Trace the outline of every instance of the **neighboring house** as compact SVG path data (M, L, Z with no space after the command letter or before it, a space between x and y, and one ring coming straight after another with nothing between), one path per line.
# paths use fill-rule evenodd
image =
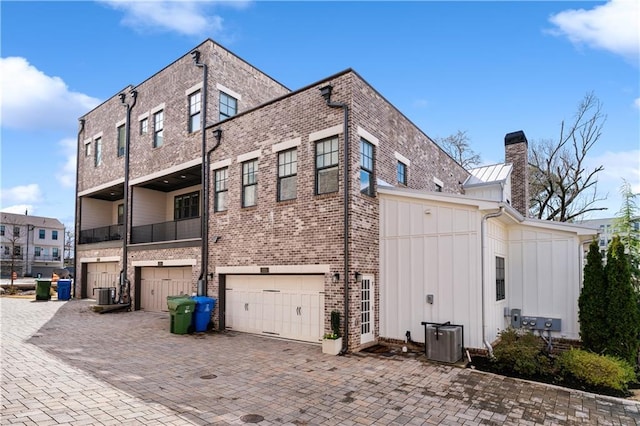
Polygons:
M610 243L614 236L620 233L615 224L616 218L604 218L600 219L594 219L584 220L579 223L582 225L597 229L598 235L598 243L601 255L606 260L607 251ZM632 226L634 227L635 231L640 231L640 219L636 218Z
M37 276L50 277L55 269L63 268L64 241L65 231L64 225L58 219L52 218L7 213L3 212L0 224L0 254L2 261L2 277L10 277L13 270L17 276Z
M579 286L582 227L526 220L512 208L525 203L521 190L526 161L526 139L521 131L513 134L507 147L507 165L495 166L496 176L462 168L351 68L293 92L209 40L139 85L123 92L125 105L117 95L82 117L79 138L77 236L77 295L90 298L93 288L117 286L121 270L131 283L132 308L166 312L166 296L183 293L217 297L215 323L221 328L318 343L329 328L331 310L342 312L349 350L358 350L383 338L402 339L408 329L418 341L420 321L466 321L465 346L482 347L478 334L480 304L480 222L490 224L485 242L496 241L489 254L500 253L504 260L504 294L515 309L517 297L524 298L522 286L536 290L548 276L528 274L544 257L528 259L530 242L564 255L568 269L539 267L559 275L543 285L568 287L556 309L542 309L543 299L521 308L542 315L561 315L572 324ZM438 245L425 252L411 244L396 251L388 242L401 237L392 230L417 221L408 207L432 199L438 239L450 234L456 243L445 252ZM401 275L441 257L443 263L448 255L449 262L440 265L465 274L452 282L444 272L429 285L422 274ZM493 305L487 315L487 339L494 340L501 325ZM438 294L433 306L449 306L436 313L413 309L428 294ZM500 219L482 220L483 214L502 208L506 211ZM421 242L427 235L418 229L408 240ZM523 255L527 257L526 269L521 269ZM207 123L204 138L199 126ZM452 313L463 309L468 317ZM520 195L511 199L514 186ZM126 110L132 115L127 127ZM517 253L518 243L527 248ZM457 219L468 218L463 227ZM494 273L485 268L486 279ZM566 334L574 337L574 326Z

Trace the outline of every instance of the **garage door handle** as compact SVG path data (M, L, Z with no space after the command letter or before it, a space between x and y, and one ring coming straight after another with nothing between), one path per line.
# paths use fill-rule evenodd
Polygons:
M244 308L245 306L245 311L248 311L248 303L245 303Z
M301 307L297 307L297 315L300 316L301 314Z

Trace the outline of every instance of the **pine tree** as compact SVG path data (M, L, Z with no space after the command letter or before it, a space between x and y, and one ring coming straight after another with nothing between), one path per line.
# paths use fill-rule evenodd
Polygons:
M606 344L608 336L607 317L608 306L607 295L607 281L597 240L595 240L590 244L587 259L587 263L584 268L584 281L582 290L578 301L579 307L580 334L584 349L590 350L596 353L602 353L606 348Z
M634 290L631 281L631 275L629 262L625 253L625 249L618 236L615 236L610 245L607 256L607 263L605 270L608 290L607 317L608 332L606 338L606 350L607 354L616 356L628 361L633 365L637 363L638 350L640 346L640 315Z

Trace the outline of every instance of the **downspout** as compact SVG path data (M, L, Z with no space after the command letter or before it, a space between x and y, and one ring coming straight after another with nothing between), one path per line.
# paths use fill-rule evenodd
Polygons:
M133 87L130 92L132 99L132 104L125 102L126 96L125 92L120 94L121 103L126 107L125 134L125 146L124 159L125 163L124 172L124 192L123 196L124 200L123 225L124 232L123 241L123 270L120 279L120 289L117 303L131 304L131 300L130 283L127 277L128 263L129 209L129 175L130 153L130 131L131 111L135 105L137 100L137 91ZM126 292L126 297L122 294L123 288Z
M349 283L350 279L349 272L349 190L350 186L349 145L348 123L349 115L348 105L344 103L331 102L332 85L328 85L320 88L320 90L328 106L334 108L342 108L344 112L344 128L343 132L344 138L344 163L343 170L344 192L343 206L344 238L344 316L344 332L343 347L340 353L341 356L348 352L349 344Z
M499 217L504 213L504 206L501 206L497 212L489 213L483 216L481 223L481 295L482 329L482 341L486 348L491 358L494 358L492 345L487 341L486 334L486 330L487 326L486 321L485 294L485 261L486 239L486 223L488 219Z
M201 168L203 201L203 206L201 214L201 263L202 265L197 287L197 296L206 296L208 285L207 281L208 263L208 239L209 235L208 218L209 194L209 183L207 166L206 137L205 131L207 106L207 80L208 74L207 65L200 61L200 53L197 49L191 52L191 54L195 65L203 70L201 97L202 101L201 114L201 148L202 164Z
M75 214L77 218L81 218L81 205L79 202L78 194L79 170L79 163L81 155L81 141L80 139L85 127L85 118L79 118L79 128L77 138L76 168L75 195ZM77 243L80 233L79 221L77 219L74 228L75 235L74 240L74 260L73 264L74 268L74 281L72 298L76 298L76 283L78 274L77 265Z

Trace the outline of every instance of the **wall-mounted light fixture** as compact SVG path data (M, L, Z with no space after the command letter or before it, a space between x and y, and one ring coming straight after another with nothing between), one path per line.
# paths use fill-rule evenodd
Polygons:
M361 283L362 281L362 274L358 272L355 272L355 280L357 283Z
M332 275L332 282L334 283L338 283L340 279L340 273L337 272Z
M222 134L222 130L220 129L217 129L213 130L213 135L218 143L220 142Z
M213 238L213 242L216 243L218 243L221 239L223 237L219 236L214 236Z
M213 279L214 275L213 271L212 273L211 271L209 274L208 272L208 277L209 279Z

